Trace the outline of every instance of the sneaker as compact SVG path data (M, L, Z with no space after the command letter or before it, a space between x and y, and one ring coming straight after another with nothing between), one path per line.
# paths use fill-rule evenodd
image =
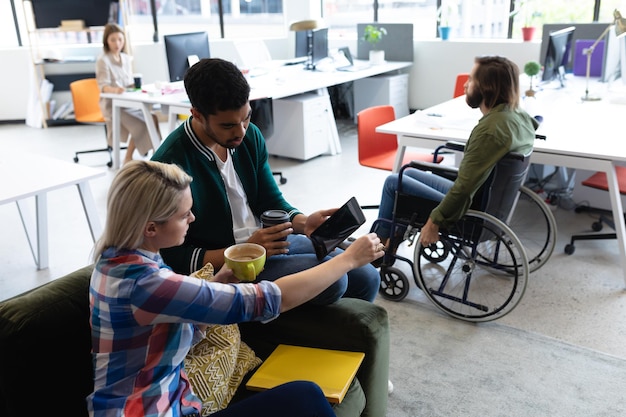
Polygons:
M388 394L391 394L392 393L394 388L393 384L389 379L388 382Z

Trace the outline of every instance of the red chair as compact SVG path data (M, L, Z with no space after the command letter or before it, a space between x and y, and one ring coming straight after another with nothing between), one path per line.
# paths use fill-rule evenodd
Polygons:
M569 255L573 254L575 250L574 242L577 240L617 239L616 233L587 233L572 236L570 242L565 248L565 253ZM577 207L576 212L587 211L594 211L602 213L597 221L592 224L592 231L599 232L603 227L603 223L615 230L614 221L605 214L605 210L598 209L591 207ZM602 172L597 172L581 183L582 185L601 190L608 191L608 183L606 173ZM619 191L621 195L626 195L626 167L616 166L616 173L618 181Z
M398 148L398 144L396 135L375 132L377 127L388 122L395 120L395 112L393 106L389 105L381 105L367 108L359 112L357 116L358 152L359 163L364 166L390 171L394 170L393 169ZM420 153L407 151L404 156L403 165L413 160L439 163L443 160L443 156L438 156L434 162L432 153Z
M469 73L461 73L457 75L456 80L453 98L460 96L465 94L464 87L464 85L467 81L469 77Z

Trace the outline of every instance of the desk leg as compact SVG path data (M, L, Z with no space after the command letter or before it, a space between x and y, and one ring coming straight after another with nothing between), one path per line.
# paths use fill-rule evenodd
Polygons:
M615 229L619 247L621 267L624 274L625 285L626 283L626 235L625 237L626 226L624 218L624 213L619 191L619 186L614 164L611 164L610 168L606 170L607 179Z
M119 169L120 165L120 157L121 123L121 107L116 104L116 100L113 100L112 107L112 146L113 160L112 169Z
M152 108L152 104L146 103L142 103L142 110L146 123L147 128L152 142L154 152L160 146L161 142L161 138L158 130L153 118L152 111L151 113Z
M395 159L394 166L392 172L397 174L402 166L402 164L407 144L404 136L400 135L398 138L398 146Z
M328 119L330 127L330 132L331 134L329 138L329 154L334 155L341 154L342 150L335 119L332 113L332 108L328 111L330 111L330 115Z
M178 115L172 107L169 107L168 114L168 126L170 134L174 129L176 129L178 122Z
M88 223L92 237L94 242L102 235L102 227L99 218L94 200L88 182L83 182L76 184L80 195L83 207Z
M38 246L38 269L43 269L48 268L49 264L48 245L48 230L47 207L47 194L36 195L37 238Z
M35 196L35 208L36 212L35 227L34 233L31 228L33 223L32 218L28 215L28 211L26 207L22 206L23 201L16 201L17 206L32 254L38 270L44 269L49 266L48 245L47 203L47 194L43 193Z

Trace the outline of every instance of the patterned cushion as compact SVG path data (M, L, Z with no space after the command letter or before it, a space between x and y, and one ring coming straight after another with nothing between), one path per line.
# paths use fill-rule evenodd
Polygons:
M238 325L233 324L229 325L211 325L207 327L205 338L192 347L185 360L185 368L194 392L203 402L202 416L207 416L226 407L234 395L245 374L261 364L261 359L257 357L252 349L242 341ZM213 268L211 264L207 265L192 275L204 279L210 279L213 275Z

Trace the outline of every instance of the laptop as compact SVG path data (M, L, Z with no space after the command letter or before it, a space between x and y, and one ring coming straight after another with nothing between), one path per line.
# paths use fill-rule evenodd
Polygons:
M348 47L343 47L338 49L339 61L336 67L336 70L341 71L359 71L370 67L370 63L362 62L354 63L354 60ZM346 58L342 60L342 54Z

